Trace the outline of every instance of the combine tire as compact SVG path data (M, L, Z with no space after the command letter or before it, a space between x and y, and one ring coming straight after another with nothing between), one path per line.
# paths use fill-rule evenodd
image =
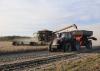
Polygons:
M13 42L12 45L16 46L17 45L16 42Z
M30 42L30 46L34 46L34 42Z
M24 45L23 41L22 43L21 41L21 45Z
M53 42L51 42L49 46L49 51L52 52L53 52L52 45Z

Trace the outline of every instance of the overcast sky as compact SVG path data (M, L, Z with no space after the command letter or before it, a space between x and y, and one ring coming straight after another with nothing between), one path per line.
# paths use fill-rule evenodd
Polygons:
M98 30L99 30L100 26L100 0L0 0L0 36L9 35L32 35L32 33L42 29L47 29L54 30L52 29L56 30L56 29L61 27L65 27L65 25L76 24L80 27L84 26L87 27L89 27L86 25L92 26L93 29ZM90 27L89 30L92 30ZM95 25L95 27L93 26L91 25Z

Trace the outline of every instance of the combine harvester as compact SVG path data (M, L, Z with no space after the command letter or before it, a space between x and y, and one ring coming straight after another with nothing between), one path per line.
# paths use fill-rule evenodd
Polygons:
M72 25L62 29L55 32L53 33L56 34L56 35L52 37L52 40L49 46L49 51L51 52L57 50L63 50L64 52L69 51L79 51L81 47L82 46L86 46L87 49L92 49L92 40L98 40L94 37L92 37L93 33L93 31L82 30L78 30L77 26L74 24ZM71 31L67 32L61 32L67 29L72 28L73 26L76 30Z
M15 39L13 40L12 45L17 46L29 45L34 46L41 46L48 45L51 40L51 39L53 35L53 31L46 30L43 30L39 31L37 33L33 33L33 37L27 38L23 38Z

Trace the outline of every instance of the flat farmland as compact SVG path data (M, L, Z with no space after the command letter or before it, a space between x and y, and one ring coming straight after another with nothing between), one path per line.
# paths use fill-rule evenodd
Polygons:
M49 46L26 46L28 45L22 46L14 46L13 47L12 42L3 41L2 43L0 40L0 53L8 53L19 52L23 52L32 51L43 50L47 50L47 47Z
M89 54L85 53L87 54L83 54L79 57L76 57L64 60L55 62L47 65L41 66L41 67L36 69L35 71L100 71L100 54L91 54L93 53ZM28 70L27 68L27 71L30 71L34 69L30 69Z
M93 49L91 50L83 49L75 53L76 54L81 56L79 56L67 59L63 59L63 60L51 63L46 65L42 65L42 66L36 68L35 71L100 71L100 46L93 46ZM30 71L34 69L30 69L28 70L27 68L27 71Z
M27 46L29 45L21 46L14 46L13 47L12 42L2 41L4 42L0 42L0 64L5 63L16 61L21 61L31 59L38 57L44 56L48 56L49 54L47 50L47 46Z
M36 67L36 68L29 66L29 69L27 66L25 67L21 70L20 70L21 68L19 70L19 71L100 71L100 46L93 46L93 49L92 50L88 50L85 48L81 48L81 50L80 51L70 52L62 53L64 52L54 52L52 53L47 51L47 46L14 46L13 47L12 42L8 42L7 41L3 42L0 42L0 62L1 66L3 64L7 65L5 64L10 64L11 62L11 64L25 61L29 60L28 61L32 60L36 58L40 58L41 59L43 57L48 57L48 56L52 57L54 55L58 55L63 54L61 55L68 54L73 54L78 56L75 56L67 58L66 59L61 57L61 60L57 60L54 62L51 61L51 63L48 63L48 62ZM29 65L31 65L30 63ZM9 69L8 71L10 71Z

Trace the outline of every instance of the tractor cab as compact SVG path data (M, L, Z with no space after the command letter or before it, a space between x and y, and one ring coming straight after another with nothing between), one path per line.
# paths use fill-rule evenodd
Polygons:
M72 34L69 32L61 32L63 33L59 33L59 38L60 38L68 40L72 39Z

